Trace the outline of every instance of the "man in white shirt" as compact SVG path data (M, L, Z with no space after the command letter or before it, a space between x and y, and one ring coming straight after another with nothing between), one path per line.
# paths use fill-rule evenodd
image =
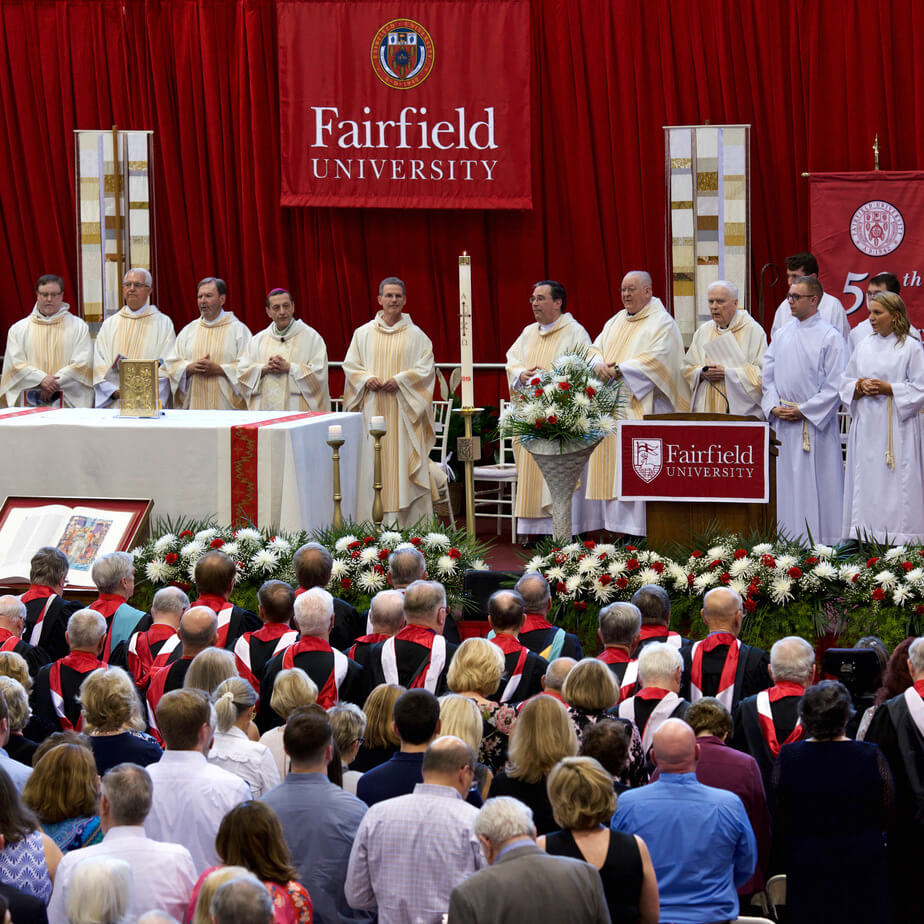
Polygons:
M126 912L127 919L133 920L145 911L158 910L181 920L187 907L197 876L191 855L185 846L153 840L147 837L143 826L152 802L152 779L146 770L134 764L125 763L109 769L101 783L100 818L104 837L101 843L71 851L59 863L54 882L54 890L48 908L49 924L67 924L66 908L68 888L75 866L83 860L105 855L126 861L132 869L134 885L130 904Z
M153 782L152 806L144 826L148 837L184 845L191 853L197 876L206 869L221 863L215 847L215 839L221 820L228 811L251 798L250 788L243 780L225 770L208 763L206 756L210 748L216 723L214 710L205 692L194 689L179 689L165 694L157 706L157 725L167 749L160 761L147 768Z
M844 339L848 339L850 328L842 303L834 296L825 291L818 305L818 314L839 332ZM817 277L819 269L817 260L813 254L805 252L792 255L786 258L787 276L787 283L790 288L797 279L805 277ZM794 318L787 296L778 306L771 329L771 340L775 339L781 329Z

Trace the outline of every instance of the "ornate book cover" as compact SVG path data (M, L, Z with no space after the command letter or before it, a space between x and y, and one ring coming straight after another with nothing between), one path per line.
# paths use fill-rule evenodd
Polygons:
M158 387L159 365L158 360L136 360L122 359L119 364L120 392L120 417L156 417L159 413L159 398Z

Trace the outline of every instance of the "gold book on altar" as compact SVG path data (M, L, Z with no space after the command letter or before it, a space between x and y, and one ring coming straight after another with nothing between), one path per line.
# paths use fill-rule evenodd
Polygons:
M123 358L119 363L120 399L120 416L137 418L142 417L159 417L159 360L131 360Z

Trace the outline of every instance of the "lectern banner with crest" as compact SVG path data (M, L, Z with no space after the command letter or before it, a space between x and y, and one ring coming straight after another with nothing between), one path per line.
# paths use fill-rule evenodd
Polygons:
M531 208L530 25L529 0L443 0L439 2L329 2L281 2L277 4L281 141L281 205L407 208Z
M897 275L912 324L920 329L924 324L924 172L874 172L864 173L814 174L810 177L811 249L819 261L819 278L825 290L842 300L851 325L855 326L869 316L865 296L868 280L882 271Z

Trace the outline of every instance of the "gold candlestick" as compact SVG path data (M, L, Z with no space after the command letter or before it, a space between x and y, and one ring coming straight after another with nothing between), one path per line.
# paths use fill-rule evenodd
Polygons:
M466 508L466 529L469 536L475 538L474 484L473 471L474 465L481 455L481 442L480 437L472 437L472 419L473 415L480 412L481 408L464 407L453 410L463 415L464 421L464 436L457 439L457 458L464 463Z
M374 498L372 508L372 516L374 525L380 528L384 515L382 497L382 487L381 439L386 435L387 430L370 429L369 433L374 437Z
M343 524L341 505L342 498L340 480L340 460L339 449L344 443L344 439L328 439L327 443L332 449L333 496L333 517L332 524L333 528L338 530L342 528Z

